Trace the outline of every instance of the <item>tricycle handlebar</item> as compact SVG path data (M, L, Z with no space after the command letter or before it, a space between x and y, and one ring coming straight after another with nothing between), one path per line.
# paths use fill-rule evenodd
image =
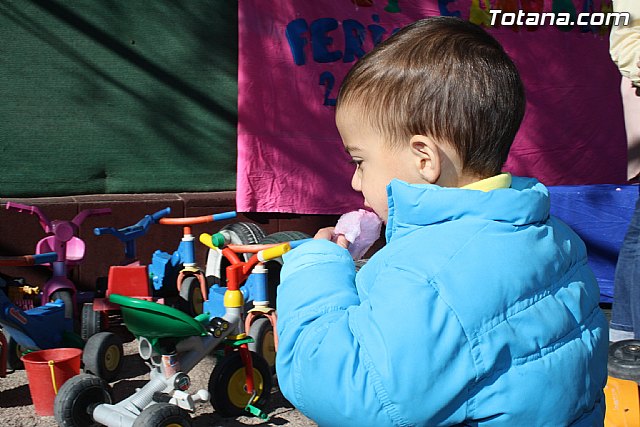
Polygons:
M170 206L151 215L147 215L133 225L117 229L114 227L103 227L94 229L94 234L98 236L106 234L111 234L125 244L125 256L127 259L131 259L135 258L135 247L134 240L139 237L145 235L152 224L157 223L165 216L171 213Z
M257 258L261 261L267 261L276 258L281 257L285 253L291 250L291 246L289 242L278 244L278 245L271 248L261 250L256 254Z
M109 234L113 235L121 241L124 242L134 239L146 233L152 224L156 223L165 216L171 213L170 207L168 207L150 215L146 215L136 223L132 225L117 229L114 227L102 227L94 229L94 234L98 236L105 234Z
M227 285L229 289L236 289L239 284L246 279L252 270L257 264L277 258L289 251L295 246L313 239L301 239L297 241L268 244L233 245L228 243L226 236L220 232L213 235L206 233L199 234L199 241L210 248L219 250L222 254L230 263L227 269ZM254 253L247 261L241 261L237 253Z
M47 263L51 263L57 260L57 252L46 252L48 253L30 255L18 256L0 256L0 266L28 266L42 264Z
M94 216L105 215L111 214L112 210L109 208L100 208L96 209L85 209L81 211L73 218L72 223L79 227L84 221L84 220L90 216Z
M37 215L40 223L43 229L46 233L54 232L54 227L51 226L56 222L62 223L63 222L71 223L78 228L86 218L90 216L104 215L112 213L110 208L88 209L81 210L71 221L64 221L60 220L56 221L50 221L49 219L39 207L12 202L6 202L6 209L14 209L20 212L27 211L28 213Z
M171 213L171 209L172 208L168 207L166 208L161 210L151 215L151 219L154 223L158 223L159 220L165 217Z
M39 210L39 208L35 206L32 206L14 202L10 201L6 203L6 209L15 209L19 211L21 211L25 210L32 214L37 214Z
M50 228L51 224L49 220L45 214L36 206L32 206L14 202L10 201L6 203L6 209L13 209L19 211L19 212L26 211L30 214L34 214L38 216L40 224L46 233L52 232Z
M223 220L235 218L237 214L234 210L229 212L226 212L217 214L195 217L173 218L162 218L159 222L160 224L171 225L181 225L185 226L206 223Z
M200 234L199 239L201 243L210 248L221 248L226 247L236 253L257 253L260 251L278 246L285 242L280 243L258 244L230 244L224 233L219 232L212 235L207 233ZM312 238L305 238L303 239L293 240L285 243L289 243L291 249L295 248L303 243L313 240Z

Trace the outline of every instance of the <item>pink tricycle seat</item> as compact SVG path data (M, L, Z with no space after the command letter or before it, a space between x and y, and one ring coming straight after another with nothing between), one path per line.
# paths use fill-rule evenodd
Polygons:
M85 253L85 242L79 238L74 236L67 242L66 249L66 254L67 264L70 266L76 265L80 263L84 257ZM55 236L49 236L42 239L37 243L36 252L38 254L50 252L55 252ZM50 265L49 263L44 265Z

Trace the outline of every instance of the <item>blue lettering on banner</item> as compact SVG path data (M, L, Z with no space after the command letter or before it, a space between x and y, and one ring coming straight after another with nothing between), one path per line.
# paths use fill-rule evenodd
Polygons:
M376 24L372 24L366 27L369 30L374 47L381 42L385 33L387 32L385 28ZM380 19L378 15L372 15L373 22L379 23Z
M328 33L338 28L338 20L331 18L321 18L312 22L311 27L311 40L313 57L315 62L324 63L333 62L339 60L342 56L342 52L338 50L336 51L329 51L329 47L333 44L333 38L327 35Z
M343 21L343 25L345 37L345 50L343 60L343 62L353 62L356 58L361 58L365 53L362 47L364 43L366 34L366 28L356 20L348 19Z
M334 48L334 40L333 36L340 27L339 21L332 18L320 18L312 21L310 26L304 18L295 19L287 24L285 33L293 60L296 65L301 66L307 64L307 46L310 46L313 61L317 63L328 63L340 61L347 63L353 62L365 55L365 44L369 35L372 46L379 44L389 32L380 23L380 16L373 13L372 18L373 23L366 26L354 19L346 19L341 23L342 34L344 38L344 52ZM325 71L320 74L319 84L325 87L323 105L333 107L336 103L336 98L330 96L335 86L335 76L329 71ZM395 33L399 29L394 29L391 34Z
M438 5L441 17L442 16L448 16L461 17L461 11L457 10L458 11L450 11L448 8L448 3L452 3L456 0L438 0Z
M287 25L285 33L287 38L294 61L295 65L303 65L306 63L304 51L304 48L307 43L307 39L302 37L303 34L309 30L306 21L302 17L291 22Z
M328 106L336 106L336 98L330 98L331 92L335 84L335 78L331 72L325 71L320 76L320 80L319 84L326 86L323 105Z
M396 33L400 28L387 29L380 25L380 15L372 14L372 24L366 25L354 19L346 19L340 23L337 19L327 17L314 20L310 24L303 18L292 20L286 26L285 33L293 60L296 65L301 66L307 64L307 51L310 49L313 62L325 64L337 62L348 63L354 62L366 54L365 46L368 36L372 46L377 46L387 35ZM611 0L469 0L469 20L480 25L488 26L490 21L489 11L493 8L516 14L521 10L526 13L534 12L541 13L547 3L553 13L569 17L563 20L556 20L556 27L563 32L572 31L577 24L577 8L574 1L582 2L581 13L612 12ZM336 106L336 98L331 96L336 84L334 74L329 71L323 71L319 79L319 85L324 87L323 105L331 107ZM447 16L462 17L462 11L455 8L458 0L437 0L440 15ZM583 33L598 33L605 38L609 27L583 24L577 29ZM341 32L344 42L344 52L334 47L334 37ZM395 12L400 11L400 0L388 1L388 6ZM525 24L527 31L535 31L538 25ZM513 30L519 31L518 25L513 24ZM595 7L598 1L601 8Z

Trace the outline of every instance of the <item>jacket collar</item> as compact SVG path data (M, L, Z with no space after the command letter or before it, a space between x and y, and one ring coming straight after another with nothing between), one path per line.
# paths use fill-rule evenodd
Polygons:
M389 241L419 226L425 226L444 222L470 218L510 223L517 227L545 221L549 216L549 193L545 186L533 178L525 178L512 176L510 188L501 188L487 192L461 188L447 188L429 184L411 184L395 179L387 186L389 212L386 230L386 240Z
M470 189L488 192L489 191L502 188L510 188L512 176L508 173L502 173L495 176L491 177L466 185L461 188L466 189Z

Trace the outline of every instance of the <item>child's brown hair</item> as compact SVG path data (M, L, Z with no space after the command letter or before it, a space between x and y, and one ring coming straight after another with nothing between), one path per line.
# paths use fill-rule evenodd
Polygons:
M499 173L507 158L509 150L524 115L525 105L524 89L517 69L498 41L477 25L453 17L431 17L408 25L380 44L357 62L344 79L338 98L337 111L346 107L360 109L363 119L387 139L392 146L398 146L409 140L412 135L425 135L439 142L448 143L459 155L465 172L486 177Z

